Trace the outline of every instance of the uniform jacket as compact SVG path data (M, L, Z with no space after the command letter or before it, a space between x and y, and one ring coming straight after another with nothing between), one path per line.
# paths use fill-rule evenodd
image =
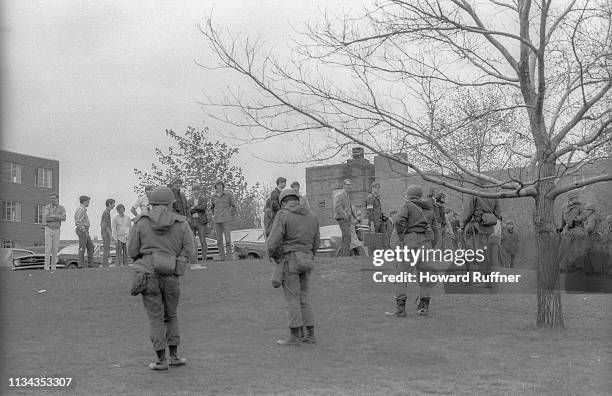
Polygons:
M582 229L585 225L583 224L587 217L587 213L585 208L583 204L579 203L571 203L563 208L562 216L561 227L567 231L576 228Z
M586 232L591 235L591 234L595 234L599 232L599 231L601 220L600 216L596 213L595 212L587 215L587 218L586 218L584 227Z
M274 220L271 231L266 243L269 256L279 262L284 254L291 252L311 252L315 255L320 245L319 220L314 213L301 204L297 203L295 205L286 207L280 210Z
M500 208L498 199L483 198L476 196L472 196L472 198L468 200L466 207L464 209L462 221L464 225L471 223L471 226L474 231L480 234L492 234L494 230L494 225L486 226L480 224L481 218L483 213L492 213L499 219L501 216Z
M501 240L501 246L507 251L514 252L516 253L518 249L519 238L518 234L515 229L511 232L504 228L502 231Z
M237 206L234 198L231 192L225 191L221 195L213 194L211 201L211 209L213 216L213 223L221 223L231 221L236 216L237 210Z
M381 203L379 197L373 194L369 194L366 198L365 204L368 217L368 222L369 224L373 223L377 224L382 222L382 212Z
M348 194L346 191L343 190L337 194L334 199L333 212L334 219L351 220L355 217L353 213L352 208Z
M202 194L197 197L198 200L197 205L194 205L195 197L190 197L188 200L188 205L192 223L197 224L208 224L208 219L207 215L208 199ZM192 216L197 213L197 217Z
M433 233L431 226L434 221L434 214L431 205L428 201L424 201L417 199L412 199L401 207L396 216L395 227L398 235L401 235L411 233Z
M188 258L190 262L196 262L197 258L197 253L193 235L185 217L177 214L163 206L155 206L152 210L137 217L128 238L127 246L129 256L136 260L142 255L156 251L162 251L177 256L184 256Z
M272 209L270 205L270 201L273 199L269 197L264 208L264 228L265 236L268 237L272 228L274 217Z

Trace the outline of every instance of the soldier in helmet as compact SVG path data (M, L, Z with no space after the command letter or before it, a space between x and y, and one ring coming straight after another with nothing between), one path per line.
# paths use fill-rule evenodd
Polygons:
M319 223L315 214L299 202L299 195L295 190L290 188L282 191L279 195L281 209L275 217L267 243L268 254L275 262L277 267L272 282L274 288L282 286L287 305L289 324L289 339L277 341L278 345L298 345L302 342L309 343L315 343L314 332L314 315L310 303L310 278L314 263L314 257L320 245Z
M418 250L422 248L425 249L432 249L433 233L432 225L434 220L434 215L430 202L422 200L423 194L422 188L417 185L411 185L407 189L404 199L404 203L395 218L395 227L398 237L400 246L404 246L410 249ZM407 282L396 283L396 312L390 314L397 317L406 317L407 315L405 308L407 297ZM423 283L419 282L419 302L417 308L418 315L425 315L428 313L430 301L430 290L436 283ZM418 274L424 271L424 263L421 259L416 265L408 261L398 261L396 269L397 274L408 272L416 266L418 280L420 278Z
M562 238L561 259L559 265L560 270L564 271L568 271L577 266L582 267L582 263L574 263L575 259L581 256L584 249L584 235L585 237L584 223L587 217L586 209L581 202L580 192L574 191L568 195L568 203L562 210L561 226L556 230L562 234Z
M157 361L148 365L151 370L167 370L169 366L184 366L187 360L179 356L177 351L180 341L177 313L180 292L179 279L188 263L197 261L194 238L186 218L173 212L172 208L175 198L173 191L168 187L162 186L154 189L149 196L149 202L152 208L135 219L135 223L128 237L128 253L135 260L132 269L136 272L137 286L132 291L133 295L142 294L143 304L150 320L152 344L157 356ZM170 358L168 363L166 357L166 347L168 347Z
M383 223L382 218L383 216L380 199L380 183L375 181L371 185L372 192L366 197L365 205L367 214L368 224L372 232L380 233L384 233L383 227Z
M500 208L498 199L484 198L473 195L467 200L467 204L464 210L459 232L462 233L464 229L469 229L473 240L474 248L485 251L485 258L481 263L480 272L485 275L490 274L492 266L497 266L497 250L495 246L496 239L493 235L495 226L501 218ZM493 284L489 282L478 286L488 288L492 288ZM486 180L479 179L479 183L486 184Z

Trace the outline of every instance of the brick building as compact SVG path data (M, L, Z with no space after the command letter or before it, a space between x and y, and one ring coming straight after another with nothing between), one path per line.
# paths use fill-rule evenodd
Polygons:
M44 245L44 233L41 228L44 205L48 204L48 197L51 192L59 193L59 161L31 156L5 151L0 151L0 159L2 166L2 177L0 183L0 236L2 244L0 247L15 247L38 246Z
M306 187L313 210L317 211L322 225L335 224L331 216L331 189L342 188L342 180L355 174L360 183L353 183L359 185L357 191L350 193L351 201L356 207L363 208L365 197L369 193L371 181L375 180L381 183L381 202L384 214L403 204L403 195L409 185L414 184L421 185L426 193L432 187L445 192L447 196L447 205L454 211L461 212L469 195L456 192L422 180L416 173L406 166L376 155L372 164L361 156L349 160L344 164L307 168L306 173ZM533 220L534 202L532 198L501 199L502 218L513 220L520 237L521 248L518 261L531 263L535 246ZM580 188L584 202L596 203L600 216L604 217L612 213L612 182L604 182ZM612 173L612 160L603 160L585 165L575 174L561 178L561 184L570 183L604 173ZM526 179L530 178L524 169L506 169L487 173L507 180L508 174ZM563 194L555 201L555 221L560 224L561 211L567 200L567 194ZM357 153L364 153L358 149Z
M348 179L352 179L352 188L349 194L352 203L359 212L364 209L365 198L371 192L371 184L374 179L375 170L374 165L364 158L364 150L360 146L352 149L353 156L344 163L340 164L312 167L306 169L306 184L307 198L312 208L318 215L321 226L337 223L332 217L333 203L333 198L343 187L343 180Z

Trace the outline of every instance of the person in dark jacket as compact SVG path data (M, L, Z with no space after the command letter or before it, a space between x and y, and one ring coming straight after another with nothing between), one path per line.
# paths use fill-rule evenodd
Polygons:
M181 190L183 184L182 179L177 177L171 181L170 186L175 197L175 201L172 207L173 211L178 214L184 216L189 220L190 220L189 206L186 198L184 194Z
M279 197L282 190L285 189L287 181L285 177L279 177L276 181L276 188L271 192L270 199L266 201L266 208L271 209L270 215L273 220L276 215L281 208Z
M143 303L150 321L151 331L150 337L157 355L157 361L148 365L151 370L167 370L169 366L184 366L187 360L179 356L177 352L180 340L177 310L180 295L179 278L184 272L186 265L197 260L194 239L186 218L173 212L174 193L167 186L156 187L151 193L150 199L151 210L137 217L128 238L128 253L135 260L132 268L140 279L144 279L144 286L141 291ZM170 362L166 361L166 346L169 350Z
M365 202L365 206L367 214L368 224L370 231L377 233L384 233L385 231L383 221L383 214L381 206L380 195L380 183L375 181L371 184L371 188L372 192L366 198Z
M208 200L200 184L195 183L192 187L192 194L188 201L189 211L191 215L191 220L190 225L195 236L197 234L199 238L202 251L202 257L203 261L206 261L207 255L207 245L206 238L208 235L208 215L207 217Z
M497 254L491 254L497 251L493 234L495 225L501 218L500 208L498 199L485 198L474 196L468 199L467 204L464 210L460 227L459 232L463 232L469 226L469 233L472 234L475 249L485 250L485 258L480 264L480 272L484 275L489 275L491 271L491 266L497 266ZM488 288L492 288L493 284L489 282L478 286ZM486 181L480 180L481 184Z
M282 286L287 305L289 324L289 339L277 341L278 345L298 345L302 342L309 343L315 343L314 330L314 316L310 301L310 278L314 263L314 257L320 245L319 223L316 215L303 204L299 204L299 195L294 189L285 189L279 195L281 209L276 216L267 243L268 256L276 263L275 275L272 281L274 287ZM305 326L305 334L302 332Z
M411 185L407 189L404 199L405 202L396 216L395 227L400 245L412 250L425 249L432 249L433 231L432 226L434 219L434 214L431 205L428 200L422 201L423 192L421 186ZM421 259L415 264L409 261L397 261L396 274L409 273L412 267L416 267L419 284L419 301L416 312L420 315L428 314L431 297L429 292L436 283L420 282L420 273L430 271L425 269L425 261ZM396 311L392 315L398 317L407 317L405 309L407 297L407 282L396 283Z

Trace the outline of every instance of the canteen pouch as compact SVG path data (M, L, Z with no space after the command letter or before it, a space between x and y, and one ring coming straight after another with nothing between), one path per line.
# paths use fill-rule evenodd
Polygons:
M147 275L145 272L137 271L133 273L131 288L130 293L133 296L137 296L138 294L142 294L146 291L147 285Z
M314 258L312 252L291 252L285 255L285 256L288 267L288 273L296 273L309 272L313 270L314 266Z
M173 254L165 252L160 251L156 251L149 255L153 269L157 274L162 275L175 275L177 270L177 257ZM182 270L184 274L184 266Z
M492 226L497 224L498 220L496 216L492 213L482 213L481 217L481 221L480 223L484 226Z

